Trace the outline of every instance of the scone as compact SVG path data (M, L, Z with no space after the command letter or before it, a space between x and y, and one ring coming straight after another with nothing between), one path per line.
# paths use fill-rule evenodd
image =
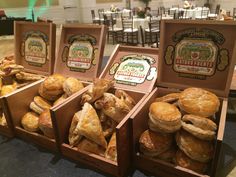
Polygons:
M68 77L70 78L67 78L63 84L63 88L64 92L68 95L66 96L70 96L80 90L84 88L83 84L77 79L72 77Z
M177 149L176 151L175 145L174 147L172 144L171 148L164 152L158 155L156 158L163 160L167 162L173 162L176 154Z
M32 112L29 112L27 113L22 117L21 122L22 125L25 130L32 132L37 132L39 129L39 117L36 113Z
M183 116L182 121L182 128L198 138L204 140L212 140L214 139L216 135L217 125L211 120L210 119L199 116L194 115L190 114L187 114Z
M178 165L185 168L192 170L199 173L204 173L206 171L207 167L207 163L204 163L193 160L186 155L185 153L180 150L178 150L176 154L175 161L177 166Z
M171 133L175 132L181 128L181 114L177 107L171 104L164 102L155 102L151 104L149 108L149 128L154 131L167 133Z
M117 154L116 139L116 133L114 132L110 140L107 148L105 152L105 158L109 159L113 161L117 161Z
M180 93L171 93L166 95L165 95L161 97L156 98L155 101L156 102L166 102L171 103L177 101L179 99Z
M50 112L49 110L45 110L44 112L40 114L39 119L39 128L43 133L46 136L53 139L55 138L54 134L54 130L53 129L51 117Z
M45 111L45 110L50 109L51 105L48 101L39 96L35 96L33 100L30 104L30 109L39 114L40 114Z
M68 136L69 143L72 147L78 145L78 144L82 137L82 135L81 135L77 132L75 132L76 127L79 121L79 119L81 115L81 111L79 111L75 113L72 119L71 125L69 131L69 138Z
M180 108L186 112L190 114L199 115L205 117L209 117L213 115L219 110L220 102L218 98L215 94L203 89L199 88L188 88L181 92L178 103Z
M65 77L59 74L53 74L44 80L44 82L42 82L39 88L39 92L40 96L41 96L46 99L50 101L54 101L59 98L62 93L64 93L63 88L63 84L66 79Z
M189 133L183 130L180 131L176 133L176 141L179 148L189 157L194 160L205 163L209 161L213 157L213 153L214 149L212 142L208 141L200 140L202 139L197 138Z
M100 146L94 142L89 140L89 139L84 138L77 146L77 149L80 151L84 151L96 154L102 156L104 156L105 150L102 146Z
M136 102L129 94L122 90L118 89L115 91L115 96L122 100L130 109L131 110L136 104Z
M169 134L164 134L156 132L154 132L150 130L147 130L143 132L139 140L140 150L143 154L148 156L153 157L157 156L171 148L171 147L173 143L173 135Z

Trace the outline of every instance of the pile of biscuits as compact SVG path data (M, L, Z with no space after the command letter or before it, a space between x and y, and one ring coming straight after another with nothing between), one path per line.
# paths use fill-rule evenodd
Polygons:
M24 67L15 63L14 57L13 55L9 55L0 59L0 96L3 96L11 93L17 89L26 85L30 83L31 82L42 79L44 77L43 76L35 74L24 72ZM7 123L5 117L3 113L1 113L0 120L0 125L3 126L7 126ZM3 112L1 107L0 112Z
M73 94L78 91L84 88L83 83L81 83L78 79L71 77L67 78L59 74L53 74L45 79L40 85L38 91L39 95L35 96L33 100L30 104L29 106L31 110L32 111L28 112L22 117L21 122L23 128L28 131L41 133L50 138L54 138L54 133L51 118L49 109L53 106L59 104L65 100L65 99Z
M214 121L215 113L219 110L220 102L218 98L215 94L200 88L188 88L179 93L171 93L155 99L155 101L149 106L149 119L148 121L149 129L142 133L139 140L140 150L143 154L153 158L164 160L199 173L205 173L208 167L208 165L213 156L214 150L214 141L216 137L217 126Z
M81 100L82 109L74 114L69 131L69 135L68 140L71 147L76 147L80 151L84 151L102 156L113 161L117 161L116 136L115 129L118 123L129 113L136 103L133 98L124 91L117 89L111 93L110 89L115 84L112 81L104 79L97 79L89 89L82 95Z

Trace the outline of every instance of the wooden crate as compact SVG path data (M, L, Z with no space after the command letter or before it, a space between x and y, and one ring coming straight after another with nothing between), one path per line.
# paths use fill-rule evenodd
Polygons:
M55 62L54 73L58 73L63 75L67 77L70 76L80 79L83 83L85 87L90 83L87 81L92 81L92 79L97 77L98 68L103 55L105 39L105 27L96 25L63 25L60 42L60 47L58 50L58 55ZM16 136L28 141L32 142L47 149L55 152L58 151L56 140L58 136L55 133L55 139L51 139L45 136L38 133L32 133L24 130L21 125L21 119L24 114L30 110L29 106L34 97L34 96L38 95L38 90L40 85L43 80L42 80L32 85L34 86L27 87L23 89L18 91L17 93L11 94L5 98L6 103L9 109L9 114L12 119L15 130ZM70 44L71 37L88 34L96 41L91 47L95 48L98 52L93 59L94 65L91 61L91 65L88 69L80 70L72 70L68 66L67 60L66 62L63 57L69 56L64 53L65 48L69 49L73 43L72 41ZM88 38L82 38L85 40ZM24 98L24 100L21 99Z
M151 93L139 108L133 115L131 120L132 130L132 155L134 167L155 175L172 177L176 176L183 177L210 176L215 176L217 168L224 132L226 118L229 89L236 60L236 34L233 32L236 31L236 23L234 22L199 21L179 20L171 20L167 21L162 21L161 28L161 35L160 58L158 66L158 76L157 83L158 87ZM215 93L220 98L220 108L216 115L216 124L218 125L217 136L216 140L214 142L215 147L214 156L211 163L210 168L206 175L199 174L188 169L184 168L156 159L155 160L141 154L138 149L140 136L148 127L149 111L149 107L156 97L159 97L174 92L178 91L178 92L187 87L201 87ZM199 74L202 70L197 71L193 70L187 73L185 69L196 67L201 65L201 50L198 50L199 56L194 64L191 60L187 62L176 53L180 51L179 45L184 49L183 43L187 41L187 46L189 46L188 40L193 43L193 46L210 42L206 46L213 48L216 52L212 60L206 60L212 62L210 65L203 64L201 67L208 66L208 70L204 70L206 74ZM220 66L222 51L227 53L227 58L228 64L223 68ZM189 47L190 51L193 48Z
M16 21L14 26L15 42L15 62L25 67L25 71L38 74L48 75L52 73L54 65L55 57L55 41L56 29L56 25L52 23L36 23L21 21ZM0 101L7 121L7 127L0 126L0 133L8 137L12 137L15 135L14 130L14 126L12 120L9 115L9 109L6 105L5 98L9 96L8 95L0 97ZM41 54L43 54L39 58L32 56L33 59L29 59L30 57L27 46L32 39L36 39L41 46L45 49ZM44 62L37 63L37 59ZM31 60L31 62L28 61Z
M114 87L108 92L114 92L114 89L123 89L130 95L134 98L137 103L135 106L116 127L117 147L117 163L100 156L86 152L79 151L75 148L72 148L69 146L68 139L69 130L74 113L75 113L83 108L80 104L82 94L80 93L77 94L72 98L63 104L52 110L53 121L57 130L58 138L58 146L60 146L61 152L64 156L87 165L94 169L110 174L114 176L125 176L129 172L131 164L130 141L130 125L129 118L144 100L151 91L152 90L156 80L157 72L156 74L158 55L158 49L145 48L122 46L118 45L111 56L107 65L105 69L100 76L100 78L112 79L116 81ZM149 65L145 71L142 77L143 80L138 80L139 83L135 83L138 76L135 76L135 71L131 72L132 77L128 78L126 83L120 74L116 73L122 72L119 66L123 67L130 63L142 65L144 61L145 64L149 63ZM141 56L145 56L144 58L140 58ZM148 77L151 80L147 80ZM134 81L132 83L129 81Z

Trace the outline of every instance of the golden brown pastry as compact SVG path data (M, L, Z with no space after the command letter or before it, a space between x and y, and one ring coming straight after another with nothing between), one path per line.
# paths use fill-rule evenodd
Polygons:
M59 74L53 74L44 80L44 82L42 82L39 88L39 92L40 96L41 96L46 99L50 101L54 101L59 98L64 91L63 90L63 84L66 79L65 77Z
M101 109L107 116L111 118L118 123L128 114L131 109L126 105L124 101L121 100L114 95L110 93L104 93L103 97L95 102L95 104L94 104L97 109Z
M39 129L39 117L36 113L32 112L28 112L22 117L21 122L21 123L24 129L31 132L37 132Z
M33 100L30 104L30 109L36 112L36 113L40 114L46 110L51 108L51 104L46 100L39 96L35 96Z
M168 150L158 155L157 158L163 160L167 162L173 162L176 154L176 150L177 151L175 147L172 145Z
M77 149L80 151L84 151L96 154L102 156L104 156L105 150L102 146L99 145L94 142L89 140L89 139L84 138L77 146Z
M32 81L39 80L44 78L44 76L37 74L30 73L24 72L20 72L15 75L18 80L28 81Z
M66 99L67 98L69 97L65 94L64 93L61 97L56 100L53 104L53 106L63 103Z
M113 161L117 161L117 154L116 139L116 133L114 132L111 138L107 148L105 152L105 158L109 159Z
M202 173L206 172L207 167L207 163L204 163L193 160L186 155L185 153L180 150L178 150L176 154L176 158L175 159L176 165L178 165L185 168L192 170L198 173Z
M179 103L179 107L186 112L190 114L199 115L205 117L209 117L213 115L219 110L220 102L217 96L214 94L206 90L199 88L188 88L181 92L178 103Z
M171 148L171 147L173 143L173 135L171 134L164 134L156 132L149 130L145 130L140 137L139 141L140 147L140 151L144 154L152 157L157 156Z
M81 112L83 111L79 111L75 113L72 119L71 125L69 131L69 138L68 136L69 143L72 147L78 145L78 144L82 137L79 133L75 132L76 127L79 121L79 119L81 115Z
M3 96L11 93L17 89L17 84L15 83L11 85L4 85L2 86L0 96Z
M115 96L122 100L130 109L131 110L136 104L135 100L124 91L122 90L117 89L115 92Z
M213 146L212 142L199 139L187 132L183 130L180 131L176 133L176 141L179 148L189 157L194 160L205 163L209 161L213 156L214 147Z
M84 88L83 84L77 79L72 77L68 77L70 78L67 78L63 84L63 88L64 92L68 95L66 96L70 96L75 93Z
M82 109L82 111L77 125L75 131L75 133L77 133L84 136L94 142L100 145L105 148L107 147L107 143L103 134L102 127L99 119L95 109L88 103L85 103Z
M149 108L149 127L151 130L166 133L171 133L175 132L181 128L181 114L177 107L169 103L163 102L155 102L151 104Z
M198 138L202 139L203 140L212 140L214 139L216 135L217 125L211 120L210 119L199 116L194 115L190 114L187 114L183 116L182 121L182 128Z
M0 117L0 125L3 126L7 126L7 122L4 114L3 112L2 115Z
M92 103L98 99L103 96L103 94L109 90L114 84L114 82L110 80L102 79L96 79L95 81L94 79L93 85L89 88L87 92L82 95L81 105L82 104L84 104L86 102Z
M164 96L160 97L159 97L155 99L155 102L168 102L169 103L177 101L179 98L180 93L171 93Z
M44 112L40 114L39 119L39 128L43 133L43 134L49 138L50 138L54 139L55 137L53 128L52 124L51 115L49 110L45 110Z
M9 65L4 65L2 68L2 72L0 74L2 76L8 76L13 75L20 72L24 70L24 67L20 65L14 64L7 64Z

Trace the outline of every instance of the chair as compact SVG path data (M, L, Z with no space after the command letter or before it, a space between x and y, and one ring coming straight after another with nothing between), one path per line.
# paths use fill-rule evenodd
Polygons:
M137 45L139 41L138 40L138 29L133 27L133 17L129 18L131 19L127 18L122 18L122 25L123 37L123 41L121 42L128 44L135 44Z
M99 18L95 16L95 11L93 10L91 10L92 22L95 24L99 24L100 22Z
M107 42L109 42L109 38L112 37L112 43L114 44L115 42L119 43L117 42L122 42L122 32L123 32L122 28L118 28L114 25L116 25L116 21L114 17L115 14L113 14L110 16L109 25L107 38Z
M199 19L207 19L208 17L209 12L209 8L203 7L202 6L201 15L202 16L197 16L194 18Z
M150 44L148 45L156 44L156 47L158 47L160 32L160 20L154 20L150 22L149 23L149 28L147 29L145 29L145 43Z
M215 11L214 9L212 13L211 12L208 14L208 18L211 19L216 19L220 12L220 5L219 3L216 7Z
M144 34L142 26L140 25L139 29L140 27L141 40L141 44L143 48L145 46L144 41Z
M233 19L236 20L236 8L233 8Z
M104 9L98 9L99 23L100 24L104 24Z

